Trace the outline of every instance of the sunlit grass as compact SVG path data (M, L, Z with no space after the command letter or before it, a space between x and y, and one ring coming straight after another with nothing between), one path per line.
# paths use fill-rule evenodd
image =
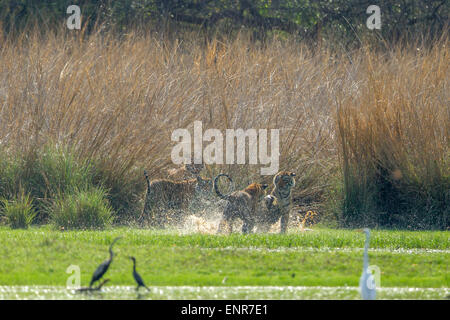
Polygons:
M152 230L123 227L94 232L88 231L57 232L51 227L32 228L28 231L16 230L10 231L5 227L0 227L1 234L8 234L14 236L3 240L7 241L34 241L35 237L51 240L79 241L100 244L106 244L118 235L125 238L120 242L135 245L180 246L187 246L208 248L249 247L267 248L271 249L278 248L310 247L321 248L362 248L364 243L364 236L352 230L317 228L309 232L297 232L293 230L286 235L274 234L257 234L247 235L236 233L229 235L200 234L196 233L182 235L176 230ZM371 230L371 248L406 249L422 248L427 249L450 249L450 237L448 232L442 231L423 231Z
M27 231L0 229L0 259L0 285L65 285L68 277L66 270L69 265L79 265L81 270L82 284L88 283L93 272L98 264L108 257L107 247L115 236L124 236L115 246L117 256L107 276L114 285L132 285L131 264L127 256L132 255L137 258L139 270L149 285L230 285L284 285L307 286L357 286L362 268L362 249L364 240L361 234L348 230L318 229L309 233L281 235L247 235L234 234L230 236L202 235L198 234L178 235L174 231L166 233L140 229L120 228L102 231L73 231L67 232L55 231L50 228L33 228ZM370 263L378 266L381 270L382 286L401 287L448 287L450 279L448 275L448 262L450 258L448 232L426 232L380 231L374 230L371 244ZM393 251L399 248L423 248L423 252ZM441 249L435 252L424 249ZM221 283L226 276L226 283Z

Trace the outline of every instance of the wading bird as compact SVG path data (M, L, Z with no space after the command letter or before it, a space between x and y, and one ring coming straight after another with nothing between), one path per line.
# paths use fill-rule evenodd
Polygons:
M358 232L363 232L366 236L364 252L363 259L363 271L360 280L360 284L359 282L361 296L363 300L376 300L376 286L374 278L372 274L368 269L369 265L368 256L368 250L370 238L370 231L367 227L362 230L358 230Z
M135 257L131 256L129 257L133 262L133 276L137 284L136 291L140 291L139 290L140 287L144 287L148 290L146 291L150 291L150 290L144 283L142 278L138 273L136 270L136 261Z
M90 283L89 288L92 288L92 285L97 281L101 279L102 277L107 271L113 259L114 254L112 250L112 248L116 241L122 238L123 237L118 237L114 239L109 248L110 258L101 263L94 272Z

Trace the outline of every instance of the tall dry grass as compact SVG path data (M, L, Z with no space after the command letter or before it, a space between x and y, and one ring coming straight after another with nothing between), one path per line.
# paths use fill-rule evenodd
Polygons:
M383 54L374 54L366 51L356 62L359 66L357 78L361 84L354 93L342 92L337 98L337 130L340 140L345 191L343 223L350 225L366 225L399 226L409 228L448 228L450 221L450 174L449 170L450 160L449 146L450 124L449 92L448 88L449 72L449 56L448 41L444 38L431 48L417 46L413 48L397 47Z
M214 39L206 43L195 37L169 42L150 34L142 36L132 32L120 38L105 34L60 33L40 35L30 32L0 44L0 147L6 154L33 155L47 144L62 145L74 151L79 158L94 163L110 189L117 207L133 193L138 200L145 188L142 170L146 168L152 178L164 176L167 168L171 167L172 131L178 128L192 129L193 121L203 121L203 129L250 128L280 129L280 169L294 170L298 175L294 198L306 201L323 201L331 187L335 188L343 164L346 198L361 185L370 185L373 174L364 174L365 170L372 172L377 164L388 170L400 170L405 178L434 182L437 176L448 182L448 95L445 90L448 82L448 48L446 39L432 50L393 49L381 55L364 49L353 52L335 52L324 47L311 48L299 43L274 40L264 45L253 44L244 34L234 39ZM259 176L259 166L241 165L207 166L205 174L211 176L220 171L229 172L242 186L254 180L270 182L271 177ZM355 209L355 216L365 214Z

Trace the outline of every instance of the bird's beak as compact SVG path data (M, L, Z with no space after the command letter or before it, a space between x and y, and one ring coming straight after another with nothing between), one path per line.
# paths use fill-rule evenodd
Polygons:
M363 231L363 229L357 229L354 231L362 233Z

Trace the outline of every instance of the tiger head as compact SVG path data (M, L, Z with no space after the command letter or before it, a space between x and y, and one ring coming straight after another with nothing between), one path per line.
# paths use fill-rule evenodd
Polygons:
M268 185L266 184L252 183L244 189L244 191L252 196L252 198L259 200L260 199L265 196L265 190L267 189Z
M294 187L295 185L295 180L294 178L296 174L294 172L286 171L281 171L275 175L273 182L276 188L281 189L290 189Z

